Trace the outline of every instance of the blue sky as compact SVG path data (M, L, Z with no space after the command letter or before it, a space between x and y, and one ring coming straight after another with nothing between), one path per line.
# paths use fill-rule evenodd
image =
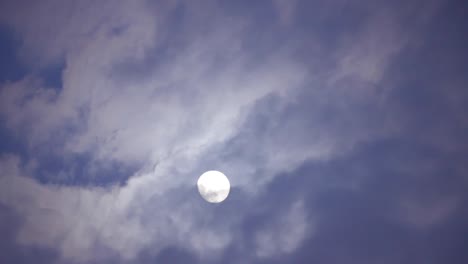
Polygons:
M130 1L9 0L0 2L0 232L0 263L435 263L468 263L468 194L468 137L468 62L467 5L459 1L309 1L301 0L215 1L140 0ZM195 184L202 172L215 169L227 175L232 185L229 197L220 204L208 204L199 195Z

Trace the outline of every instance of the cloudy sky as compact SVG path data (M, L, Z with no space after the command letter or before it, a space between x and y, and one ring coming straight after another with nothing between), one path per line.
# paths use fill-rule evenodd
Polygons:
M463 1L421 0L402 1L228 0L80 0L4 0L0 2L0 235L0 263L229 263L360 263L434 263L467 264L468 258L468 28L467 6ZM228 175L232 192L222 204L208 204L199 195L195 184L202 172L215 169Z

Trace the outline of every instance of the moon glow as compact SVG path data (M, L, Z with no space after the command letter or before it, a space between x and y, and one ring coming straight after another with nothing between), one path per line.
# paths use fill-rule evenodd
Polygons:
M230 183L227 177L221 172L212 170L213 171L208 171L202 174L199 178L197 182L198 191L204 200L211 203L219 203L225 200L229 194L230 188Z

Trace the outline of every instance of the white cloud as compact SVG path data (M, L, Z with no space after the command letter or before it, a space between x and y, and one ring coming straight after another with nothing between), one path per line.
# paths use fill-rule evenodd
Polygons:
M300 244L314 229L314 224L312 220L307 218L304 207L303 201L298 201L293 204L289 210L280 215L280 217L271 221L274 223L267 223L255 234L256 250L256 255L259 257L269 257L293 252Z
M82 188L47 185L41 185L29 176L19 166L19 160L15 157L3 157L0 161L0 184L7 187L12 191L4 190L0 196L0 202L10 206L25 220L17 236L17 241L21 244L58 249L63 258L73 261L84 262L95 259L97 255L95 249L104 246L125 260L133 259L144 248L151 244L155 252L176 242L187 247L202 255L207 252L221 250L230 242L232 234L228 230L219 230L198 224L202 215L193 200L184 200L175 205L168 203L177 193L165 192L162 197L150 189L156 187L151 182L152 174L142 175L138 178L131 179L125 187L102 188L98 187ZM225 221L225 225L231 225L233 221ZM166 202L160 202L157 198Z
M33 180L35 170L21 170L16 159L8 158L1 163L0 186L8 186L13 192L1 192L0 201L12 207L26 220L18 235L18 242L59 249L65 259L84 261L94 258L96 245L107 247L128 260L134 258L139 251L151 245L155 251L176 241L203 255L205 251L220 251L231 242L233 230L228 229L240 220L234 218L227 220L225 229L209 229L197 223L203 219L203 211L188 201L182 201L175 207L172 198L181 194L173 191L191 184L199 169L206 165L223 167L236 187L259 189L279 172L293 169L305 160L327 158L345 153L357 142L368 139L369 132L365 120L349 120L362 99L360 90L352 85L346 93L330 84L346 75L352 75L361 81L377 80L397 49L379 53L379 42L365 37L373 33L365 31L361 43L348 54L341 54L345 59L323 80L311 73L308 68L319 68L322 62L312 61L309 66L294 59L294 46L283 48L261 60L250 56L244 44L246 23L241 19L223 19L216 16L215 20L197 24L199 17L183 25L192 38L185 44L178 44L169 61L156 56L157 66L144 60L164 45L171 32L167 29L171 22L167 17L174 6L171 1L165 1L154 9L144 1L113 1L72 3L52 0L37 3L26 9L3 11L2 16L20 35L24 43L23 54L35 68L34 58L38 58L39 67L64 59L63 86L59 91L48 89L33 77L3 85L1 113L11 130L26 136L32 148L56 141L57 132L64 136L64 145L55 146L61 154L92 152L97 160L142 166L125 186L110 188L42 185ZM261 230L256 236L259 257L292 252L301 243L310 227L306 220L303 203L295 203L286 214L273 221L277 234L268 229ZM229 149L225 144L228 140L240 135L247 119L253 116L254 106L268 96L279 97L279 110L273 113L266 111L276 125L271 133L259 137L254 133L246 138L242 147L256 154L256 159L241 156L226 160L211 151L216 148ZM320 117L325 108L347 113L344 121L351 123L344 134L337 120L323 124ZM298 110L302 114L277 120L276 115L304 101L303 94L311 102ZM140 65L147 74L138 78L118 69L132 63ZM294 14L292 7L286 10L280 9L286 21ZM63 123L75 125L76 130L67 135ZM363 66L355 68L353 62L363 58ZM187 12L201 12L194 3ZM373 49L369 56L359 47L369 47ZM209 24L207 30L198 30Z

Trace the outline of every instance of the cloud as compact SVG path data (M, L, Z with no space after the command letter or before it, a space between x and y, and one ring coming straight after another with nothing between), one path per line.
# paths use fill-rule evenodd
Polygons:
M263 257L267 256L270 257L279 254L291 253L297 248L305 237L309 236L308 231L311 227L311 223L307 220L304 212L303 203L299 201L293 204L289 211L284 213L280 218L276 219L277 222L272 225L274 226L266 226L262 229L258 230L255 238L257 244L256 253L258 257Z
M273 0L273 3L278 13L279 19L282 24L286 25L291 24L294 17L295 9L297 5L297 1Z
M309 162L324 164L346 158L361 146L390 137L401 130L396 116L400 113L387 106L395 94L381 86L396 58L409 44L409 34L393 12L385 7L352 23L334 29L341 38L326 37L334 32L311 31L311 35L292 30L304 4L274 1L275 21L283 24L280 29L275 25L262 26L258 18L231 13L217 1L182 3L175 1L116 1L70 3L60 1L26 2L22 4L7 3L0 16L22 39L21 58L33 71L64 61L61 87L47 87L39 74L30 74L21 80L2 84L0 114L7 128L27 141L28 157L3 156L0 165L0 202L13 209L23 220L15 236L18 244L58 250L62 261L85 262L118 258L124 262L140 259L142 252L161 259L180 251L203 261L214 261L224 255L224 250L243 240L242 233L245 224L263 202L261 193L272 190L272 184ZM300 194L290 194L284 203L264 211L265 224L252 233L252 257L262 259L301 252L302 246L315 236L319 221L308 206L317 193L294 185ZM39 183L38 167L50 151L59 159L84 154L89 160L83 174L73 176L86 184L92 170L99 176L101 166L125 165L136 169L122 185L97 186L84 184L53 185L55 174ZM403 215L395 220L412 224L426 221L428 226L444 221L456 208L451 199L426 205L410 198L392 208ZM207 169L219 169L229 177L234 190L222 207L208 207L198 196L194 188L196 178ZM328 4L313 10L329 10L318 21L333 24L343 5ZM337 180L348 189L361 190L363 183L355 178ZM308 182L323 178L320 172L296 178Z
M86 261L101 257L95 249L104 246L119 254L124 259L134 258L139 251L156 239L155 250L173 242L187 243L193 247L203 245L203 250L214 249L224 245L219 235L214 237L211 229L201 230L199 234L194 233L193 218L192 214L197 212L189 207L193 201L184 201L180 203L178 209L170 208L170 204L160 202L153 203L157 200L154 193L142 192L145 188L137 182L131 180L126 187L105 189L97 187L83 188L56 186L43 186L23 173L18 166L19 160L13 157L3 158L1 166L2 186L9 186L13 192L2 192L1 202L10 206L14 204L14 210L25 219L17 235L17 241L22 244L50 248L59 248L62 256L68 259L76 261ZM170 200L176 194L164 193L165 198ZM152 220L148 223L145 219Z

